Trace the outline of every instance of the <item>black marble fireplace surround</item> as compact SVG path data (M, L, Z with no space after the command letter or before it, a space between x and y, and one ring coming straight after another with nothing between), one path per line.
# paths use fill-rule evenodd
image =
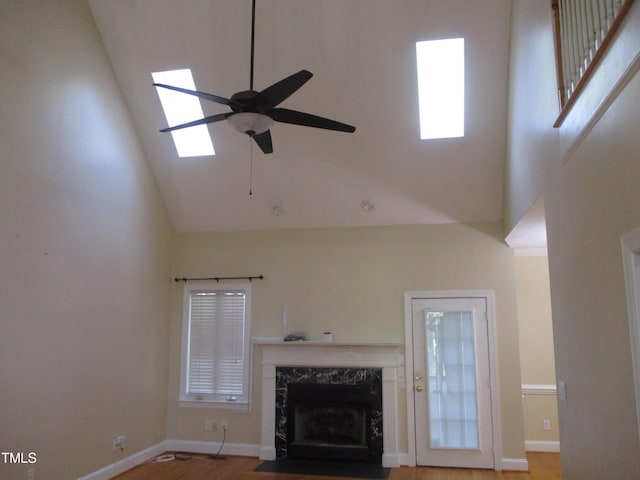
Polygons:
M333 461L338 460L376 464L381 464L383 449L382 369L366 368L276 367L276 393L275 446L277 459L292 458L324 459Z

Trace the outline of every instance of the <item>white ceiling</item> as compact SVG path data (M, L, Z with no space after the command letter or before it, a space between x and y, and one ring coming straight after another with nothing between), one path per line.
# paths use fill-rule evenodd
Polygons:
M199 90L226 97L249 88L251 0L89 0L133 121L154 172L176 231L221 231L253 229L500 221L502 214L502 190L506 140L510 0L256 0L255 90L260 90L304 68L315 76L280 106L335 119L358 128L351 134L277 123L271 129L275 153L266 156L242 134L223 122L208 125L216 150L216 156L178 159L170 135L157 132L166 125L150 72L191 67ZM465 37L466 114L464 139L419 140L415 41L457 37ZM202 101L205 116L228 111L226 106ZM359 205L369 199L376 207L367 213ZM248 195L253 154L252 196ZM283 210L281 215L273 215L275 205Z

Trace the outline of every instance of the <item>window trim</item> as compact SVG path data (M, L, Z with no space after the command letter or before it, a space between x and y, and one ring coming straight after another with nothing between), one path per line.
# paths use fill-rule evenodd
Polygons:
M183 293L183 304L181 336L180 385L178 400L180 407L213 408L223 408L232 409L237 412L251 412L251 384L253 359L251 353L251 283L222 283L211 281L209 282L185 282ZM243 395L235 401L221 400L208 396L197 400L194 395L187 395L187 375L189 348L190 312L190 297L193 291L214 291L242 290L245 294L245 306L243 348Z

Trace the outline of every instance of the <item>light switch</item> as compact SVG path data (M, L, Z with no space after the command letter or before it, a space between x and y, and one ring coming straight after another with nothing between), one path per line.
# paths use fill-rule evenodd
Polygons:
M563 381L559 380L558 383L558 387L557 391L558 397L559 400L565 402L567 401L567 394L566 383Z

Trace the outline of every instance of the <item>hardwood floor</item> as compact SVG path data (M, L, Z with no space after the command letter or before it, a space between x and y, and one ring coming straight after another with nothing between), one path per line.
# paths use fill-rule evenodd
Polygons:
M114 478L113 480L259 480L302 480L335 479L338 477L324 477L308 475L263 473L253 471L261 462L258 458L229 456L224 460L212 460L204 456L193 454L189 460L177 460L161 463L151 461L136 467ZM404 467L392 469L388 480L561 480L560 455L552 453L527 453L530 472L514 472L508 471L498 472L485 470L421 467L413 468Z

